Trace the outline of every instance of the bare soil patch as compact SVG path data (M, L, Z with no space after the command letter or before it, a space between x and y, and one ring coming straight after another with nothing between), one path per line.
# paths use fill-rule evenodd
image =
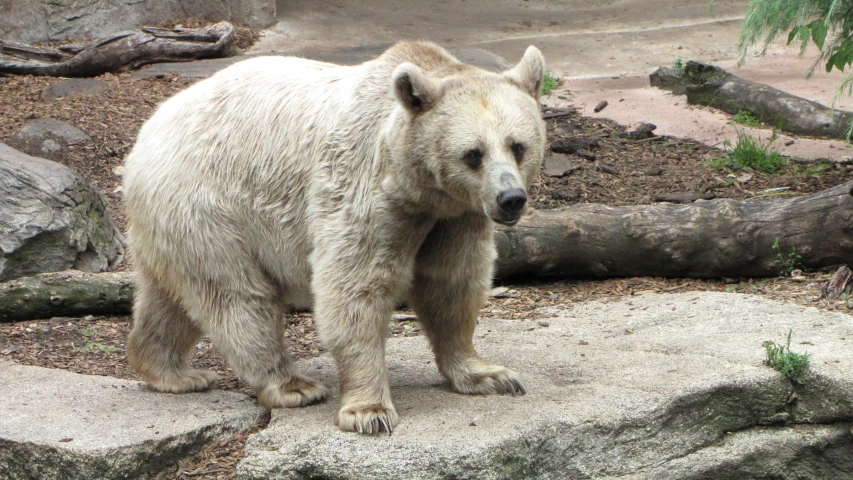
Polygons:
M787 164L777 175L747 170L732 171L710 167L707 160L724 153L694 141L670 137L658 137L635 140L627 137L625 128L611 121L584 117L577 113L548 121L550 145L578 145L573 153L565 153L572 167L571 173L557 178L541 173L530 192L533 208L557 208L582 201L618 205L648 204L663 194L695 193L708 197L744 199L762 196L767 189L788 187L787 195L802 195L828 188L853 179L853 167ZM198 80L173 77L132 80L128 73L99 77L110 84L113 90L88 96L41 101L40 92L63 78L0 77L0 142L7 143L30 119L53 117L86 131L93 139L85 144L69 146L60 162L78 172L102 191L118 227L127 231L120 189L122 160L132 147L138 130L161 102ZM829 271L807 273L797 278L695 280L691 279L635 278L600 280L570 279L517 279L505 284L498 298L491 298L481 314L487 317L516 319L530 324L530 328L546 328L555 309L591 299L607 300L649 292L728 291L759 294L774 299L847 312L847 302L818 300L820 283L829 278ZM78 373L140 379L127 365L124 348L130 323L129 317L100 317L86 316L0 324L0 357L24 364L66 369ZM246 435L242 433L209 448L161 476L165 478L234 478L234 463L240 459ZM311 313L288 314L286 338L296 359L321 354ZM197 367L213 369L223 377L217 387L254 395L230 370L222 357L207 340L198 344L192 360ZM417 336L420 330L411 313L403 311L389 325L390 336Z

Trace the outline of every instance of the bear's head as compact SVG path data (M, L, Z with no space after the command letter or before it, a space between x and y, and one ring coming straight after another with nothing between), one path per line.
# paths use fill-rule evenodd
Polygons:
M457 63L430 73L409 62L402 63L392 73L392 87L399 107L388 135L392 137L388 141L395 163L399 166L397 183L422 207L438 217L453 216L472 211L480 211L498 223L513 226L524 212L527 200L526 191L540 170L546 141L545 126L538 101L545 71L544 59L539 50L530 46L517 66L502 73L492 73Z

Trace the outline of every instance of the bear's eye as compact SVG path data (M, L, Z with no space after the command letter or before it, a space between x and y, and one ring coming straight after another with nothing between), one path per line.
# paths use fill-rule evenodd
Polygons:
M517 163L521 163L525 152L525 146L520 143L516 142L511 145L511 149L514 157Z
M464 153L463 160L468 167L474 170L478 169L482 165L483 152L479 149L472 149Z

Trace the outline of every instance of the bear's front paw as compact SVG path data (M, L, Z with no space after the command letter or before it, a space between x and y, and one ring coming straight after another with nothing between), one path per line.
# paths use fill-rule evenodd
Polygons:
M472 357L448 370L445 375L451 383L454 390L464 394L500 394L523 395L527 393L517 373L503 366L490 364L481 358Z
M297 373L293 373L289 379L281 382L268 385L258 390L257 395L259 403L268 408L287 407L301 407L322 401L327 397L328 391L323 384L307 376Z
M390 436L394 427L398 424L399 418L397 413L393 406L384 407L378 404L370 404L372 405L350 406L345 406L341 408L335 420L335 424L343 431L350 431L365 434L378 434L385 430Z

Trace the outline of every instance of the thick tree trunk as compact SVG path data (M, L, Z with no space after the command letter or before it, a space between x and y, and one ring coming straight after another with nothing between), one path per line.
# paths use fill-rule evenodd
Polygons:
M188 61L198 59L223 57L237 54L234 26L227 22L221 22L207 27L196 29L178 29L144 28L137 32L125 32L85 45L68 45L56 49L35 47L0 40L0 73L69 77L93 77L108 72L115 72L138 68L151 63Z
M626 276L694 277L701 278L776 276L787 267L816 268L853 262L853 181L834 188L807 196L783 199L760 199L741 201L722 199L680 205L663 203L644 206L611 207L593 204L580 204L557 210L536 211L512 228L500 227L496 234L498 250L497 275L501 278L519 274L607 277ZM772 248L778 237L779 251Z
M131 310L133 292L132 273L116 272L94 274L75 271L54 272L14 280L0 284L0 321L12 321L87 314L128 314Z
M786 268L817 268L841 264L853 264L853 181L803 198L699 201L687 205L662 203L653 205L612 207L593 204L580 204L556 210L542 210L525 217L514 227L500 227L495 235L498 250L497 277L507 277L520 274L597 277L643 276L712 278L777 276ZM132 303L132 276L127 273L101 273L59 272L0 283L0 321L7 321L84 314L129 314ZM773 248L777 238L779 249Z
M769 86L740 78L717 67L696 62L689 62L681 69L662 67L650 75L650 85L670 90L677 94L686 94L689 103L710 106L734 115L745 110L766 124L790 133L833 138L845 138L853 119L853 112L834 110L818 103L789 94Z

